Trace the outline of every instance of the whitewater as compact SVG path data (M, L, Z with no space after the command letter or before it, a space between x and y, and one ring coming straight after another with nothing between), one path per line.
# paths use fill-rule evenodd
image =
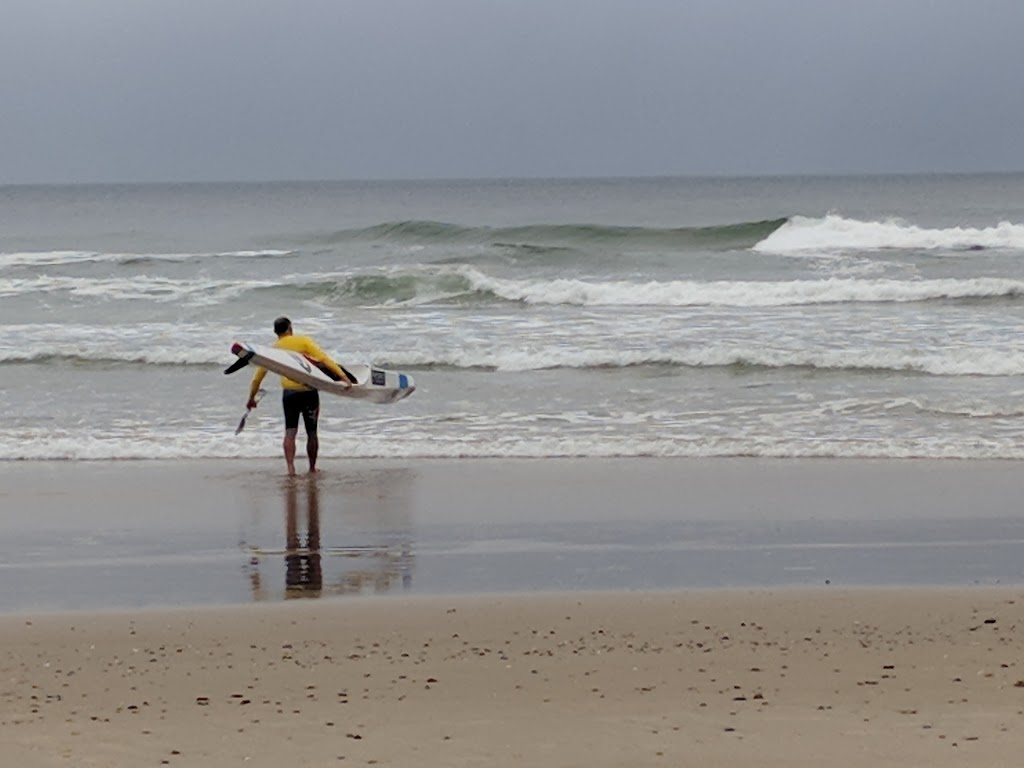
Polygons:
M1020 458L1024 398L1024 209L1024 177L969 176L718 180L680 179L245 185L124 187L116 196L99 187L0 188L0 460L274 457L280 449L276 391L243 435L233 436L248 375L223 376L232 340L270 342L272 317L285 313L342 361L366 361L410 371L419 384L415 397L387 409L330 398L323 415L325 457L426 457L679 456Z

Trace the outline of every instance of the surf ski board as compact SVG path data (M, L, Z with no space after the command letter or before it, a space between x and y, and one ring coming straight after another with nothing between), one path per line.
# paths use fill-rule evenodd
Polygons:
M232 373L250 364L262 367L269 371L324 392L379 403L390 403L403 399L413 393L415 386L412 376L364 364L338 365L357 382L350 386L334 378L334 374L319 363L299 353L268 346L238 342L231 345L231 351L239 359L225 370L225 374Z

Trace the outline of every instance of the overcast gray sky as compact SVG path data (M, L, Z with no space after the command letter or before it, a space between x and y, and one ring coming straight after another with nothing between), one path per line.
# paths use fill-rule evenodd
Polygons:
M1024 2L1015 0L345 0L3 0L0 17L0 183L107 181L525 177L983 171L1024 170Z

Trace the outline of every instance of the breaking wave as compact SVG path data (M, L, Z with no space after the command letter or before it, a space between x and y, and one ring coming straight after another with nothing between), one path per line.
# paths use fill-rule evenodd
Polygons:
M846 372L895 372L942 376L1024 376L1024 353L970 347L921 352L898 349L824 349L788 350L754 346L711 345L659 352L640 349L576 349L555 341L550 346L524 351L509 343L476 348L455 347L429 350L395 350L382 352L372 363L394 369L471 369L518 372L558 369L594 370L649 367L705 369L718 368L741 370L794 370ZM123 347L107 341L98 344L61 342L25 344L16 349L0 349L0 365L150 365L224 367L235 359L226 351L230 340L219 346L197 346L178 343Z
M451 223L415 220L383 223L365 228L342 230L317 238L318 243L333 244L358 241L386 242L393 241L426 244L492 245L524 248L550 246L581 248L605 245L625 249L654 247L682 250L699 247L714 250L742 249L751 247L785 224L786 218L701 227L662 228L584 224L543 224L507 227L469 227Z
M503 299L534 304L562 304L586 306L714 306L759 307L858 302L877 303L930 301L928 300L1015 298L1024 294L1024 281L1002 278L946 279L907 281L887 279L834 278L821 280L766 281L677 281L636 283L624 281L592 282L573 279L559 279L547 281L518 281L475 275L473 279L474 288Z
M753 251L780 255L820 252L840 252L896 249L965 251L991 249L1024 249L1024 225L1003 221L994 226L983 228L957 227L937 229L921 227L896 219L877 221L864 221L831 214L821 218L792 217L753 246Z
M950 438L939 440L887 439L818 441L786 437L708 437L688 439L612 436L595 439L593 435L579 436L536 435L509 440L496 439L476 442L430 437L395 439L371 436L339 445L330 440L321 450L321 459L416 458L574 458L683 457L846 458L1024 459L1024 448L1013 438L985 441ZM25 460L154 460L214 458L279 458L279 435L249 433L246 441L233 440L228 429L226 435L154 433L132 437L93 435L56 435L40 431L29 439L0 431L0 461Z
M262 249L204 253L127 253L63 250L51 251L0 253L0 268L71 265L77 264L106 263L125 265L134 265L165 262L194 262L220 258L235 259L276 258L295 255L294 251L283 250Z
M594 307L776 307L847 303L899 303L956 300L1012 300L1024 295L1024 280L986 277L907 280L849 278L779 281L706 281L684 280L635 282L624 280L599 281L570 278L522 279L496 277L473 267L456 266L435 268L422 267L354 274L287 275L275 280L176 279L167 277L99 278L44 276L29 278L0 278L0 297L59 292L80 298L102 301L133 301L181 302L194 305L215 305L257 293L263 300L272 298L318 302L327 306L418 304L445 302L514 302L532 305L560 305Z

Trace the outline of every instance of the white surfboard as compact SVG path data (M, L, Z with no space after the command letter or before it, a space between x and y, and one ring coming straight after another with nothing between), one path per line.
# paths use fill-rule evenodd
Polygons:
M408 375L363 364L343 365L343 369L357 381L351 386L336 380L316 362L299 353L268 346L235 342L230 349L239 359L225 370L226 374L234 372L251 363L283 376L321 391L343 396L363 399L377 403L391 403L405 398L415 390L414 379Z

